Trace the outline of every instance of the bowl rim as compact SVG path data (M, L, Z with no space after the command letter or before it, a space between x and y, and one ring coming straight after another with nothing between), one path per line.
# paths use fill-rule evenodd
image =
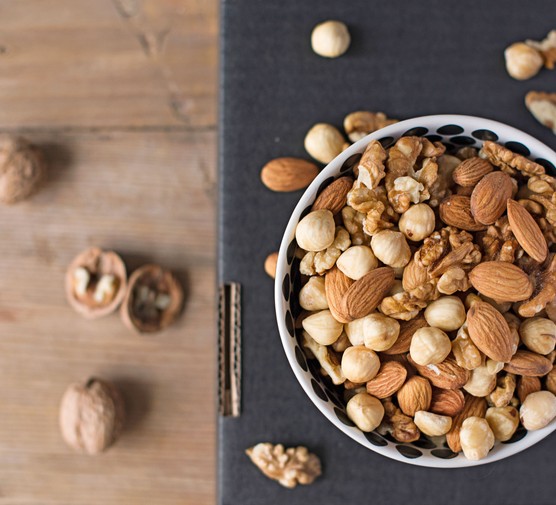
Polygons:
M359 444L379 454L404 463L419 466L439 468L458 468L482 465L501 460L518 453L538 443L556 429L556 419L543 429L529 432L527 437L512 444L505 444L503 449L478 461L467 460L465 457L450 459L433 458L429 456L411 459L402 456L389 444L385 446L376 446L363 439L349 427L341 423L322 403L311 388L310 383L297 365L292 341L285 324L285 312L282 307L282 281L287 265L287 250L295 231L300 216L307 206L308 202L327 178L337 175L344 162L353 155L361 153L364 147L372 140L390 136L398 139L406 131L419 126L437 129L441 125L455 124L476 129L489 129L513 136L515 141L522 141L534 151L542 153L542 157L556 165L556 152L546 145L529 134L514 127L497 121L476 116L453 114L440 114L421 116L403 120L371 133L350 146L324 167L303 193L291 214L282 237L277 264L274 291L276 317L283 348L290 366L298 382L316 407L333 425Z

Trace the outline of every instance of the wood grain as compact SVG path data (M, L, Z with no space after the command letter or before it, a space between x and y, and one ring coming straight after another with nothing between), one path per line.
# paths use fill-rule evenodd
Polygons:
M0 1L0 126L9 128L67 126L111 127L186 125L196 127L214 126L216 117L216 74L217 0L48 0L19 0L15 2Z
M148 1L22 0L0 4L0 130L22 132L45 151L50 176L41 191L27 201L1 209L0 216L0 439L0 504L211 504L215 496L215 287L215 150L216 0ZM91 244L120 251L130 270L152 260L173 269L186 287L186 310L176 325L158 335L138 336L126 329L116 314L97 321L86 321L70 309L64 297L63 274L72 257ZM129 415L125 432L115 446L99 457L89 457L74 453L62 442L57 423L59 401L67 385L94 375L114 381L124 394Z

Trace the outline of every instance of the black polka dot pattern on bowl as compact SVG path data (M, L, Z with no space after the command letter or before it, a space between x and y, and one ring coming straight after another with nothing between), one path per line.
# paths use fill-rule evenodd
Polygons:
M474 131L473 131L471 135L477 139L484 141L488 140L489 141L497 141L499 136L495 133L489 130L483 129L479 129Z
M307 361L305 356L303 352L299 346L295 346L295 352L296 360L299 365L303 371L307 372L308 370Z
M528 432L524 427L520 425L514 434L508 441L502 442L504 444L512 444L517 442L525 438Z
M423 452L416 448L406 445L396 445L396 448L401 455L409 459L415 459L420 457L423 456Z
M530 155L530 151L526 146L519 142L515 141L509 141L504 144L506 148L507 148L515 152L524 156L528 156Z
M311 379L311 383L313 390L318 397L324 402L328 402L328 398L322 388L319 384L318 382L313 379Z
M545 159L541 158L538 158L534 161L544 167L546 171L552 175L556 175L556 168L553 163Z
M438 458L445 459L452 459L459 456L458 455L449 449L433 449L430 454Z
M323 181L319 187L317 194L319 194L328 186L335 180L334 177L329 177Z
M283 295L287 303L288 300L289 302L290 294L290 275L286 274L284 277L282 285L282 289Z
M402 137L409 136L425 136L428 132L429 131L426 127L419 126L417 127L412 128L401 135Z
M355 427L355 425L347 415L344 411L336 407L334 407L334 412L336 415L339 421L346 425L351 427Z
M288 246L286 255L287 261L288 264L291 265L295 257L296 247L297 249L297 244L296 239L292 240Z
M395 142L395 141L394 137L388 136L389 137L384 137L378 140L378 141L382 146L382 147L386 149L392 146Z
M295 333L294 322L293 317L290 311L291 310L287 310L285 318L285 323L287 330L291 337L295 337Z
M448 136L457 135L463 133L464 129L464 128L458 125L452 124L448 125L446 125L441 127L436 130L438 134L442 135L443 136Z
M386 447L395 448L403 458L414 459L426 456L441 459L465 458L462 454L455 453L444 443L439 445L424 436L412 443L400 443L389 433L380 434L376 432L366 433L360 432L346 414L343 389L333 385L330 379L321 376L320 365L315 359L308 360L302 347L303 335L302 329L295 329L295 321L301 312L298 300L298 293L301 286L301 275L299 271L300 258L296 258L296 242L294 238L287 247L287 265L282 284L283 303L288 309L285 314L285 324L289 335L294 338L293 342L295 359L293 365L298 367L298 371L306 376L315 395L314 400L346 426L358 431L368 446L380 448ZM528 146L511 138L501 138L498 132L487 129L468 129L456 124L446 124L434 130L419 126L406 131L402 136L425 136L432 142L443 142L447 147L447 153L452 154L465 146L472 146L479 149L484 141L488 140L498 142L512 150L526 156L531 156L531 151ZM335 179L356 167L361 158L361 153L356 153L345 160L338 174L323 181L318 189L319 193ZM527 430L520 426L512 438L503 444L512 444L518 442L527 436ZM545 158L532 158L549 172L555 175L556 169L553 163ZM378 140L386 148L391 147L399 137L388 136ZM300 220L311 211L312 203L302 211Z
M389 444L388 443L383 437L378 434L374 432L368 432L364 433L365 438L373 445L376 446L386 446Z
M455 136L450 139L452 143L457 145L460 146L471 146L475 144L476 140L470 137L466 136Z
M340 169L340 173L344 173L354 168L362 157L362 153L358 153L351 156L345 161Z

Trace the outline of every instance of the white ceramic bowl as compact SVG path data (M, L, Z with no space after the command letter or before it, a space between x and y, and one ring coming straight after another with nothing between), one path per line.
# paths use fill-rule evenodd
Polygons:
M351 146L326 166L304 193L292 214L282 240L277 266L275 289L275 303L278 326L286 356L299 382L308 396L316 406L337 428L362 445L385 456L404 462L422 466L452 468L479 465L499 460L517 453L542 440L556 428L556 420L542 430L528 432L521 426L511 440L505 443L497 443L485 460L469 461L461 453L457 455L445 446L437 446L425 437L413 443L400 443L388 436L383 436L375 432L363 434L347 417L340 390L320 376L318 363L314 360L306 360L300 344L301 332L294 329L294 320L299 310L297 295L299 291L299 260L295 259L295 229L299 220L308 213L317 195L336 178L349 172L358 161L363 150L372 139L379 139L385 147L389 147L400 137L406 135L426 136L434 140L440 140L448 146L448 150L467 145L480 147L483 140L493 140L506 145L513 150L527 156L545 166L550 173L555 174L556 153L544 144L524 132L498 122L476 117L456 115L434 115L405 120L373 133Z

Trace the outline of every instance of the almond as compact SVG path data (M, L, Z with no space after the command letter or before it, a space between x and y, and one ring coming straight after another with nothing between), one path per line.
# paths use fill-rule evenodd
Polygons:
M366 385L367 392L379 399L383 399L393 395L395 393L401 388L405 381L407 376L407 370L401 363L394 361L390 361L382 364L377 375L370 381Z
M493 171L494 169L493 165L489 162L479 157L473 157L465 160L459 165L457 166L452 175L454 182L463 187L473 187L486 175Z
M487 408L487 404L485 398L480 398L465 394L465 402L463 410L453 419L451 428L446 437L448 445L453 452L458 452L462 451L459 435L463 421L470 417L479 417L484 418Z
M432 394L432 389L429 382L426 378L415 376L409 379L399 390L397 393L397 398L399 406L403 413L410 416L414 416L415 412L422 410L428 410L431 402Z
M478 349L491 359L500 362L508 362L512 357L513 352L512 337L512 333L506 320L500 312L487 302L477 301L472 305L467 314L467 320L469 335L471 339Z
M470 372L457 364L454 358L451 355L441 363L423 366L417 364L409 358L411 363L417 370L420 375L428 379L435 387L443 389L460 389L466 384L470 377Z
M469 279L473 287L483 295L499 302L514 302L526 300L530 298L533 292L534 287L531 281L525 272L518 267L508 262L494 261L479 263L469 274Z
M476 221L471 212L471 201L469 196L453 195L444 200L439 207L439 212L441 220L446 224L452 226L468 231L478 231L485 230L486 226Z
M352 188L353 184L353 179L350 177L340 177L324 189L316 199L311 210L328 209L334 214L338 214L346 204L347 199L347 195Z
M330 311L335 319L342 323L347 323L354 319L347 314L344 295L350 287L354 281L348 277L335 266L325 275L325 293L329 308Z
M503 214L506 209L506 202L512 195L513 186L510 176L503 172L497 171L486 175L481 179L475 187L471 196L471 212L475 219L479 222L487 225L492 224Z
M267 163L263 168L261 172L261 180L266 187L274 191L281 192L286 192L299 190L307 187L319 173L318 167L313 163L300 158L288 157L284 157L274 159Z
M382 352L382 354L389 355L395 355L409 352L410 344L414 333L419 329L428 326L423 314L408 321L400 321L400 333L395 343L388 349Z
M347 316L352 320L364 317L376 309L390 289L394 283L395 277L394 270L390 267L383 267L374 269L352 284L345 294L345 298L344 302Z
M528 376L522 376L518 378L517 385L517 394L519 399L522 404L528 395L541 390L541 382L538 377Z
M520 204L514 200L510 199L507 202L507 213L511 229L517 240L520 245L531 258L540 263L544 261L548 254L548 248L546 240L539 226L529 212Z
M552 364L550 360L543 356L533 352L522 350L518 350L511 359L504 367L504 371L518 375L537 377L544 376L552 370Z
M463 392L459 389L455 390L433 388L431 404L429 408L430 411L437 414L453 417L460 413L463 410L465 401Z

